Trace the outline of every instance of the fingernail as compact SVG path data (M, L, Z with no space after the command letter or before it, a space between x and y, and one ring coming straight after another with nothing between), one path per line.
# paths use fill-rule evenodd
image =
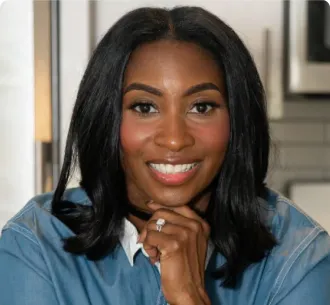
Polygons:
M139 234L137 238L136 244L140 243L140 240L141 236Z
M154 204L154 201L152 200L150 200L145 204L149 206L150 205Z

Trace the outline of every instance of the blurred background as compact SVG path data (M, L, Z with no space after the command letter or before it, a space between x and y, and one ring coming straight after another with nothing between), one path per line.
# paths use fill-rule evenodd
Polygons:
M0 200L0 228L36 194L53 190L58 180L69 122L78 86L92 50L111 25L129 10L142 6L172 7L178 5L197 5L206 8L221 18L236 30L253 55L264 84L268 99L268 111L271 122L272 150L267 181L269 186L289 197L326 228L330 231L330 6L326 1L310 0L207 0L200 1L140 0L61 0L57 1L39 0L0 0ZM78 172L69 184L75 187L80 179Z

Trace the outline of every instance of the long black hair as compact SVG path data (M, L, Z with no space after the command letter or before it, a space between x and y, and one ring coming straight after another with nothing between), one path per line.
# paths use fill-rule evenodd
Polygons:
M111 252L118 244L122 228L122 219L128 215L128 203L123 169L120 162L120 131L122 99L122 84L124 72L131 53L138 45L163 39L169 39L194 43L210 51L216 60L225 77L230 123L230 140L226 155L213 189L207 215L211 228L211 237L217 251L226 258L226 262L213 276L224 279L222 283L225 287L234 287L247 266L264 258L277 242L260 217L260 206L258 198L267 191L264 182L268 167L269 145L269 129L263 87L254 62L245 46L233 30L221 20L209 12L199 7L176 7L172 9L152 8L140 8L127 13L111 27L100 42L92 55L80 85L70 125L65 151L64 161L58 185L55 191L52 203L52 213L72 229L76 236L64 240L64 250L74 254L85 254L90 260L98 260ZM79 166L81 177L81 184L93 205L75 204L64 200L63 195L75 165Z

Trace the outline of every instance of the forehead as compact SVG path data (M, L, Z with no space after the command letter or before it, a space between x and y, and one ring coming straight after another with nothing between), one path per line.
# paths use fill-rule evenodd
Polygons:
M147 82L156 84L170 79L183 84L194 84L197 82L212 82L221 85L223 81L222 72L218 64L214 59L209 51L193 43L175 41L171 40L162 40L157 42L147 43L142 45L132 52L131 56L126 68L124 80L124 85L134 82Z

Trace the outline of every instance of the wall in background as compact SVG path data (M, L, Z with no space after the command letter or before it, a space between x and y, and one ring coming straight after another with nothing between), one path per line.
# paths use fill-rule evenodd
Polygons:
M88 62L92 50L90 30L91 30L90 19L90 9L94 1L84 0L79 0L79 4L77 1L62 1L60 7L60 48L59 52L60 62L60 119L60 160L63 161L66 139L73 108L78 90L79 85ZM73 177L68 186L73 187L78 186L79 176L77 172Z
M324 101L319 101L311 100L309 101L286 101L284 107L284 118L278 121L271 122L271 134L273 142L273 146L268 177L268 181L270 186L286 194L286 189L289 182L293 180L317 180L330 179L330 100Z
M0 226L19 209L34 195L34 56L33 23L33 0L12 0L2 3L0 11L0 124Z

